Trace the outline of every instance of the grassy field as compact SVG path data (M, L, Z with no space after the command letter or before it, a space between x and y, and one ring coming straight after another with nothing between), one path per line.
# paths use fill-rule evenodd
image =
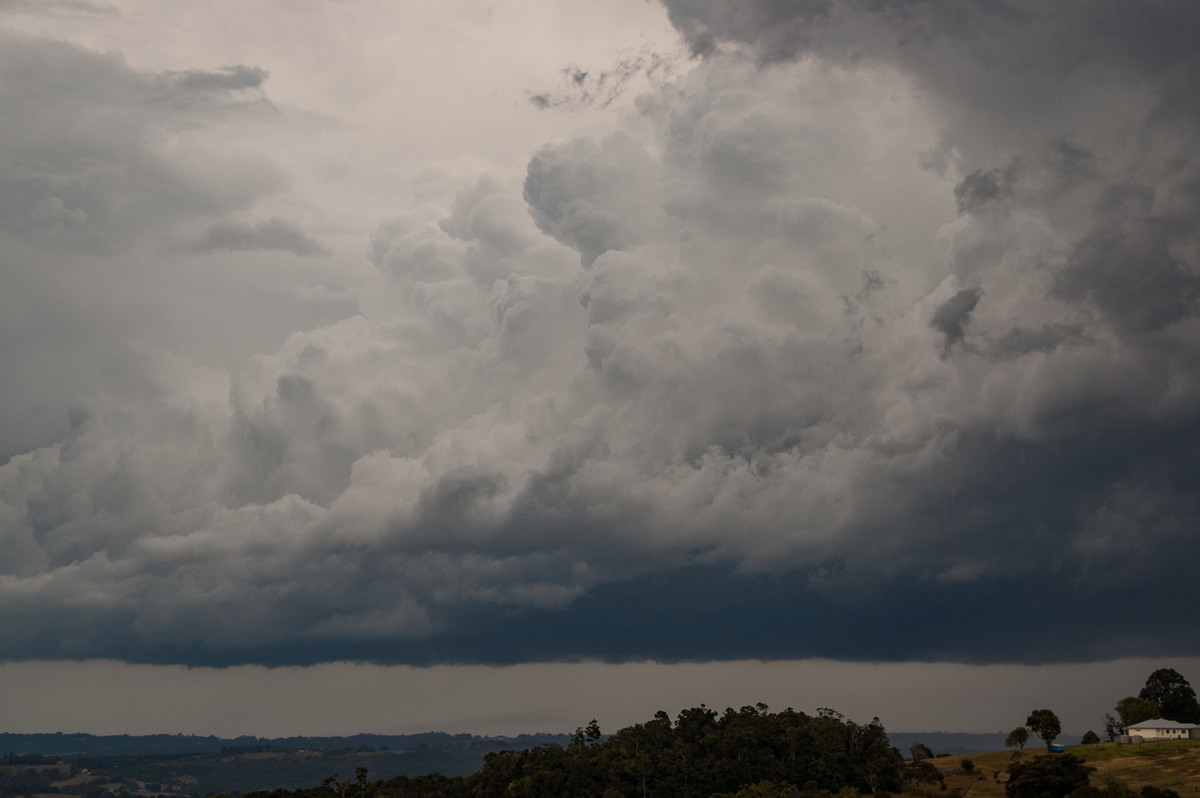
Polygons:
M1200 740L1180 740L1117 746L1111 743L1069 746L1066 751L1082 758L1097 770L1091 774L1091 783L1103 787L1107 779L1115 778L1124 782L1136 792L1146 785L1172 789L1185 798L1200 796ZM970 798L1003 798L1008 765L1012 762L1012 751L1006 750L996 752L930 759L944 773L947 790L957 789ZM918 789L904 794L913 796L945 796L936 783L923 792ZM1056 755L1046 753L1045 749L1030 746L1022 753L1022 757ZM974 766L974 774L965 774L962 770L963 759L970 759Z

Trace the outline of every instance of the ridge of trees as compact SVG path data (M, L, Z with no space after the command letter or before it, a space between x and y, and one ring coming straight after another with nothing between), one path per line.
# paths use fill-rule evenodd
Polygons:
M577 730L568 746L544 745L521 751L487 753L482 770L462 779L434 775L367 783L363 772L352 781L333 776L321 787L308 790L249 793L244 798L520 798L569 795L608 798L619 796L691 798L791 795L832 796L899 791L906 780L919 781L928 777L929 762L904 762L877 718L860 725L827 708L810 715L789 708L774 714L762 703L720 713L703 705L681 711L673 721L664 711L605 738L595 721Z

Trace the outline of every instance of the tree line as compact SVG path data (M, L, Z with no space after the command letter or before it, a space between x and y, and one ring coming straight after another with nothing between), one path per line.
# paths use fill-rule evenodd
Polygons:
M248 793L244 798L544 798L568 796L667 798L736 798L786 796L846 796L899 791L915 771L890 744L879 719L860 725L827 708L810 715L790 709L773 713L762 703L720 713L703 705L681 711L674 720L661 711L644 723L635 724L606 737L594 721L576 731L568 745L543 745L523 751L505 751L487 754L482 768L471 776L455 778L436 775L371 782L361 767L352 779L334 775L319 787L307 790Z

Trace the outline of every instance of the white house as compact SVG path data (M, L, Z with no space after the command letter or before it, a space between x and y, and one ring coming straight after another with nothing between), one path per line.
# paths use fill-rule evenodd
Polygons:
M1139 737L1144 741L1156 740L1185 739L1190 737L1200 737L1200 725L1186 724L1171 720L1157 718L1130 725L1127 728L1127 734L1135 738Z

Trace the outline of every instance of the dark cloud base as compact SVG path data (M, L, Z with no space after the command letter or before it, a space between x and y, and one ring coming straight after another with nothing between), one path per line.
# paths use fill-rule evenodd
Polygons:
M467 601L450 609L439 619L447 631L415 636L305 643L302 637L245 647L159 641L119 630L135 628L136 618L104 619L96 625L103 635L83 643L88 655L136 662L217 667L256 663L275 667L344 660L397 664L505 664L573 660L680 662L706 660L823 658L852 661L936 661L1039 664L1146 656L1200 656L1200 640L1189 633L1195 622L1195 604L1179 598L1179 586L1189 584L1200 566L1191 536L1200 520L1200 473L1190 466L1200 461L1200 428L1151 434L1112 427L1107 435L1066 436L1049 444L1019 444L982 434L966 438L956 461L957 485L925 513L871 533L914 539L923 525L956 542L940 558L935 548L890 567L862 569L845 557L778 573L744 573L732 564L698 562L597 586L562 609L517 609ZM1183 502L1158 518L1126 520L1144 529L1144 541L1130 541L1123 562L1094 561L1065 544L1083 511L1105 504L1104 488L1126 481L1145 482ZM5 635L5 659L72 657L70 634L34 623L31 636ZM1012 572L956 581L944 578L948 562L971 550L992 562L1008 561ZM387 573L365 566L359 573L373 571L386 583Z
M534 662L594 660L608 662L643 661L677 662L750 659L777 660L820 658L844 661L906 661L1041 664L1165 656L1199 656L1200 644L1189 632L1195 622L1192 608L1143 585L1114 588L1078 584L1080 573L953 585L925 584L882 589L877 583L839 590L837 595L810 587L813 572L743 575L731 567L710 565L680 568L598 588L562 611L500 613L493 607L464 607L451 635L436 635L421 640L352 642L306 645L300 642L216 651L204 644L156 646L109 629L105 641L89 648L87 658L109 658L138 663L220 667L241 665L302 666L337 660L425 666L444 664L501 665ZM43 639L25 650L7 648L5 659L47 658L76 659L58 640ZM1164 571L1160 585L1185 582L1191 568Z
M824 658L855 661L1063 662L1165 654L1165 649L1146 651L1143 640L1186 628L1191 613L1181 608L1149 608L1135 590L1108 593L1072 588L1065 579L988 580L970 585L918 585L895 591L846 588L839 598L805 587L813 574L798 572L781 575L741 576L726 568L712 566L685 569L598 590L523 647L524 658L541 659L546 641L572 640L574 649L597 659L663 660ZM496 643L521 634L509 627ZM1193 645L1188 651L1170 650L1175 655L1195 654L1200 648ZM570 652L554 652L550 656L571 656Z

